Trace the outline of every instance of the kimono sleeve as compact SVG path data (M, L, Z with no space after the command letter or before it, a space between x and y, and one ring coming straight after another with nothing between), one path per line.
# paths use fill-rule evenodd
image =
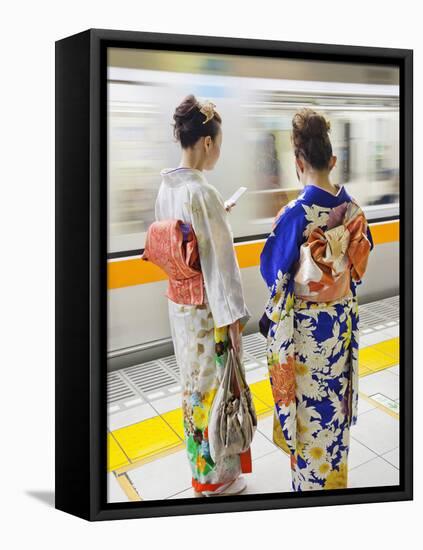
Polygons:
M351 286L355 296L355 286L362 284L362 277L367 267L367 260L369 253L374 249L374 243L370 227L366 219L366 236L369 243L370 247L367 252L367 256L365 260L365 265L364 269L357 269L357 267L353 265L351 281ZM363 260L364 255L363 253L359 259Z
M300 255L300 247L304 239L305 217L301 204L297 204L284 211L279 218L267 240L260 257L260 272L270 291L270 296L265 311L270 320L276 321L283 310L290 307L290 303L293 299L293 291L294 285L293 272Z
M201 266L207 297L216 327L220 327L231 324L239 319L244 326L250 316L244 301L240 271L233 245L233 235L227 220L227 214L222 199L216 190L210 186L193 187L190 192L190 204L193 229L197 239Z

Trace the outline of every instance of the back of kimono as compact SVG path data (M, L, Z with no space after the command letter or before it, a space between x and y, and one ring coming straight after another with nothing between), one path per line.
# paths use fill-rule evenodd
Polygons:
M313 185L306 185L302 193L279 213L261 255L261 273L268 286L270 294L264 311L268 321L267 356L270 379L277 415L286 445L290 452L293 491L347 487L347 482L350 427L357 422L358 386L358 309L356 288L365 272L369 253L373 246L373 240L363 212L342 185L336 195Z

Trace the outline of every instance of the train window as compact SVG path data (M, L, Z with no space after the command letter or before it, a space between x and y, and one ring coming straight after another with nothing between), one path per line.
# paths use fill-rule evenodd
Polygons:
M240 185L249 189L230 214L235 239L248 239L267 234L276 213L285 203L297 196L301 189L296 177L290 135L292 115L306 105L325 114L330 120L332 145L338 160L333 175L335 183L342 183L364 207L370 220L398 215L399 177L399 110L397 85L339 83L326 93L322 82L307 82L222 75L218 77L205 74L176 72L171 79L160 71L132 70L130 78L116 67L111 69L108 83L109 181L109 252L133 251L143 247L146 229L154 219L154 203L160 183L160 170L165 167L178 166L180 158L180 149L173 139L171 126L173 109L178 101L190 92L215 102L223 119L223 142L220 160L213 171L205 174L226 200Z

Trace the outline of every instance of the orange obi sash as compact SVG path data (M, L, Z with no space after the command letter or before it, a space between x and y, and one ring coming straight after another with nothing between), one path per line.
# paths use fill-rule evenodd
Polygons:
M142 256L143 260L150 261L165 271L169 280L166 296L175 303L193 305L200 305L204 303L204 293L203 276L201 272L200 260L197 240L191 225L187 226L182 220L172 219L153 222L148 228L144 252Z
M361 208L353 202L346 202L331 210L327 223L327 230L323 230L319 227L312 230L307 240L300 248L300 256L294 277L295 284L294 291L297 296L303 299L319 302L337 300L351 293L350 286L351 276L355 282L361 280L366 270L371 244L367 237L367 221Z

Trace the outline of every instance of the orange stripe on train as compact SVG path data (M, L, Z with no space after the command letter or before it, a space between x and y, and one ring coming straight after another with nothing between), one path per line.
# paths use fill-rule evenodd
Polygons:
M166 275L160 268L150 262L143 261L138 258L115 261L108 261L108 290L155 282L168 279ZM234 244L240 268L244 268L259 265L260 258L260 254L264 245L264 241L258 242ZM375 245L399 241L399 221L394 221L374 224L370 224L373 238Z

